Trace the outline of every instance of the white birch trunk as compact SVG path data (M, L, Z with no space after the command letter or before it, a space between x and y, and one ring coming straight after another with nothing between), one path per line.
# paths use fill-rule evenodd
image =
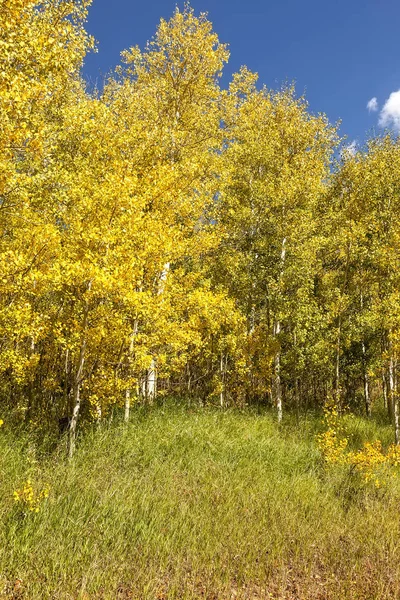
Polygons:
M131 376L131 365L134 347L135 338L138 332L138 322L137 318L134 322L133 330L130 338L129 353L128 357L129 369L129 376ZM125 393L125 399L124 422L127 423L130 417L131 397L131 390L128 386Z
M384 407L387 411L389 406L388 401L387 385L387 381L385 371L383 371L382 376L382 387L383 401Z
M64 370L64 375L65 379L63 393L63 397L64 405L63 409L66 413L68 419L70 412L70 404L68 394L68 387L69 365L69 351L70 350L66 349L65 357Z
M362 342L363 368L363 373L364 393L365 405L366 409L366 413L367 417L371 417L371 403L370 399L369 380L367 369L366 358L366 350L364 340Z
M72 417L70 422L69 439L69 457L72 458L74 454L76 445L76 429L81 405L80 392L85 359L86 339L84 338L81 345L78 364L78 368L75 377L73 389L73 401L74 405Z
M166 262L164 266L162 273L161 272L159 287L158 291L158 295L163 294L165 287L165 285L170 268L170 262Z
M153 356L149 369L145 372L142 384L142 393L144 398L151 404L155 399L157 394L157 370L156 361ZM164 293L165 285L170 268L170 263L168 262L164 264L163 270L160 276L158 288L157 295L161 295Z
M341 316L339 316L339 320L337 338L336 352L335 375L335 402L338 409L341 407L340 378L340 357L341 335Z
M282 405L282 389L280 371L280 348L276 353L274 359L274 370L272 391L273 393L273 398L277 411L278 422L282 422L282 416L283 412ZM281 280L284 273L284 269L286 253L286 238L283 237L281 249L281 268L279 278ZM275 320L273 327L273 337L278 338L281 331L281 325L280 320Z
M79 354L78 363L73 386L73 411L69 429L69 458L72 458L74 454L76 445L76 434L77 424L79 416L81 403L80 393L83 377L86 349L86 340L89 310L89 305L87 301L84 311L83 329L81 345ZM89 292L91 288L91 282L90 281L87 288Z
M395 438L395 443L398 444L400 443L400 429L399 410L397 394L397 385L395 369L396 365L392 355L391 355L389 365L389 377L390 399L392 406L393 421Z
M223 352L221 352L220 359L220 372L221 382L220 403L220 407L224 409L225 403L225 382L224 361L224 357Z
M282 390L280 372L280 350L278 350L275 355L274 360L274 369L273 386L273 390L275 405L277 410L277 414L278 422L281 422L283 413L282 404ZM280 322L276 321L274 325L274 337L276 337L280 334L281 328Z
M349 270L350 260L351 243L349 243L347 249L346 269L342 288L341 293L341 297L339 305L338 327L337 338L336 356L335 375L335 400L338 410L342 410L341 401L340 371L341 336L342 314L342 298L347 286L348 274Z
M369 380L367 368L366 350L365 341L363 337L362 342L362 357L363 375L364 393L364 397L367 417L371 417L371 406L369 386ZM361 311L363 311L364 305L363 298L363 294L361 291L360 298Z
M392 404L390 396L390 392L389 369L387 359L388 346L387 337L387 333L383 332L381 339L381 349L382 371L382 389L384 406L387 410L389 419L392 424L393 421Z
M154 358L152 358L150 366L146 371L143 378L142 383L142 394L146 401L152 404L156 396L156 387L157 379L156 368L156 364Z
M130 388L127 388L125 393L125 397L124 416L124 422L126 423L129 421L130 417L131 396L131 392Z

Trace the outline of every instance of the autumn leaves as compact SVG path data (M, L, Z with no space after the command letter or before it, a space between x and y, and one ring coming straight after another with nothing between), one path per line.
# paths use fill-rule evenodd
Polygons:
M133 47L122 54L123 61L98 95L89 95L79 75L82 61L93 42L83 29L87 3L48 0L40 5L16 0L1 0L0 114L3 125L0 135L1 164L0 187L0 402L16 419L34 420L45 429L55 427L59 418L69 418L72 450L78 420L102 419L124 404L127 419L131 402L154 400L155 395L174 394L223 405L263 401L299 409L306 398L319 405L334 390L338 398L352 393L348 373L378 382L396 356L397 319L378 308L378 299L396 303L396 172L391 166L397 159L397 145L390 140L371 146L369 153L347 158L332 175L332 159L338 136L323 116L311 116L303 99L297 99L290 88L276 94L256 87L257 77L244 67L225 91L218 81L229 54L204 14L197 17L189 6L161 24L145 51ZM395 415L395 393L386 379ZM385 177L385 197L379 191Z

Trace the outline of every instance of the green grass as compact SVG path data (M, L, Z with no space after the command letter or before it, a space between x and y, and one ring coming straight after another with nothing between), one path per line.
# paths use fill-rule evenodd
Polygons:
M347 469L326 469L314 441L320 424L320 417L307 417L297 425L290 418L280 427L272 415L233 411L190 410L170 408L134 412L129 427L117 423L82 435L75 459L69 464L63 457L63 447L45 457L23 434L17 438L4 427L0 432L0 598L28 599L134 599L138 600L189 599L227 600L242 599L387 599L400 597L399 485L396 480L384 490L366 486ZM50 485L50 497L43 502L38 514L23 515L12 495L29 477L39 489ZM378 437L390 442L391 429L354 418L347 423L354 443Z

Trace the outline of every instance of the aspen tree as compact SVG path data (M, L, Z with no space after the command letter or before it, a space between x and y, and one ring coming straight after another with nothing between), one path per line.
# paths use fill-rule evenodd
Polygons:
M318 244L313 211L324 191L329 172L329 161L336 139L335 132L323 116L313 117L307 113L305 101L295 99L292 89L275 94L266 90L257 91L255 87L256 77L245 69L234 78L227 103L227 136L231 141L224 155L223 185L218 207L217 219L222 230L223 239L214 275L217 280L222 280L239 303L249 322L248 335L253 336L256 329L264 328L268 333L263 353L268 357L269 366L262 376L272 381L270 392L280 421L282 417L282 352L289 335L289 322L295 323L300 297L311 307L315 304L310 294ZM306 328L311 329L313 325L311 321Z
M397 264L399 230L396 215L399 209L396 189L398 185L398 169L400 154L398 142L388 137L378 140L373 140L353 157L347 157L338 170L331 196L336 232L333 237L339 259L333 269L342 280L347 272L346 308L342 315L342 326L349 340L357 341L360 347L360 368L363 377L364 397L366 412L370 414L370 369L378 382L383 376L384 392L388 397L387 405L394 426L396 442L399 438L398 411L398 397L396 387L399 320L399 305L398 298L399 282ZM345 242L349 249L346 261L340 261L340 255ZM335 282L330 280L326 293L327 297L335 290ZM366 340L368 340L370 359L367 352Z

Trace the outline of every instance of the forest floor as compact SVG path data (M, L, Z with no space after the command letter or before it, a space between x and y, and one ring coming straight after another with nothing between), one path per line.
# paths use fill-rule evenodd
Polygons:
M118 422L82 434L74 460L67 462L63 443L50 452L33 442L31 436L9 432L6 422L0 434L0 599L28 600L160 600L183 599L224 600L323 600L363 600L400 598L400 476L380 488L364 483L353 470L325 465L314 438L321 429L321 416L303 416L298 423L288 415L279 427L271 413L165 407L148 411L134 410L128 427ZM347 424L353 445L380 437L384 444L392 440L390 427L352 417Z

